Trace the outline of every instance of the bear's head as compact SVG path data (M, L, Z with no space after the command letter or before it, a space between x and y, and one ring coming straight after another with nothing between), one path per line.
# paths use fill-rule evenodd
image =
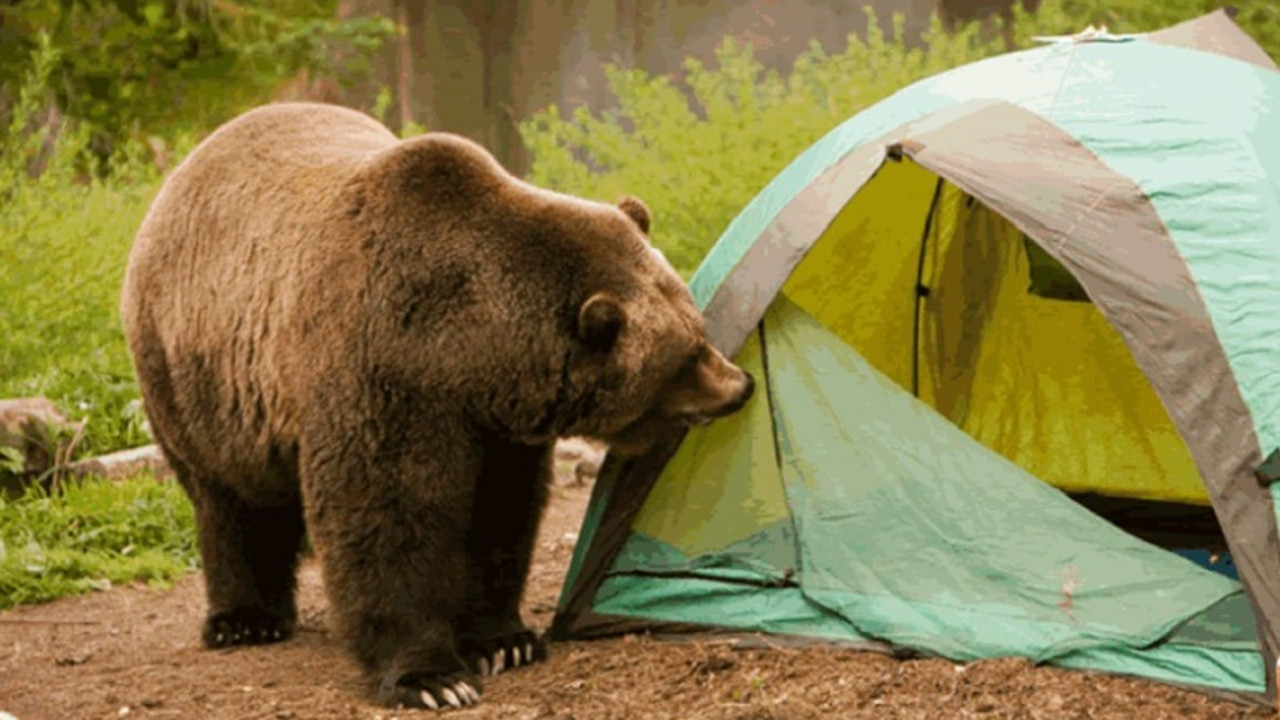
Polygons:
M569 433L596 437L608 443L612 451L625 455L640 454L661 438L683 427L706 424L740 409L753 394L754 379L708 343L702 317L686 285L660 252L649 243L650 213L638 198L624 197L613 211L623 223L623 230L612 232L591 259L593 282L577 306L573 335L578 347L571 381L591 398Z
M753 379L708 343L702 317L684 281L649 240L650 212L641 200L627 196L615 204L591 201L533 186L511 175L476 143L445 133L431 133L398 145L375 162L362 198L348 214L377 225L363 230L378 256L370 273L377 283L371 320L388 325L371 348L382 366L401 366L400 376L436 379L425 396L462 410L477 428L532 445L575 434L601 439L622 455L642 452L664 434L735 412L752 396Z

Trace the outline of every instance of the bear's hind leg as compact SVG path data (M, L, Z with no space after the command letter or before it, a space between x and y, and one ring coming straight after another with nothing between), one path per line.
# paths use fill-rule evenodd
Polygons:
M553 445L532 446L495 442L485 449L483 470L477 487L468 546L473 572L467 612L460 620L460 652L475 671L482 675L496 675L502 671L546 659L546 642L525 625L520 614L520 602L524 591L537 532L548 494Z
M296 621L295 591L297 563L305 532L300 501L295 498L267 507L254 507L216 481L206 481L197 485L194 500L209 610L202 633L203 644L212 648L246 644L260 644L281 641L292 635Z

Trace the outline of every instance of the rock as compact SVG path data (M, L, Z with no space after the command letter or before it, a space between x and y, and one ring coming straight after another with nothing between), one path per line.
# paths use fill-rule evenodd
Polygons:
M82 428L82 423L73 423L60 413L54 404L45 398L0 400L0 446L15 449L21 456L21 470L0 466L0 492L14 497L25 491L26 487L38 481L48 487L68 476L77 478L92 474L114 479L122 479L150 469L158 478L171 476L171 470L157 445L150 445L69 463L71 452Z
M602 443L578 437L559 440L555 450L555 475L557 483L563 485L583 486L592 483L597 476L608 448Z
M46 436L61 431L74 431L77 427L62 414L51 401L41 397L0 400L0 444L21 449L29 442L41 440Z
M47 398L28 398L0 400L0 447L18 451L16 459L11 452L5 457L6 467L0 468L0 489L10 494L22 492L26 485L43 476L67 459L83 425L69 421ZM14 462L20 463L20 468L11 467Z
M78 477L90 474L99 475L114 480L124 479L136 475L145 470L149 470L158 478L172 477L172 471L158 446L152 444L79 461L73 464L68 468L70 472Z

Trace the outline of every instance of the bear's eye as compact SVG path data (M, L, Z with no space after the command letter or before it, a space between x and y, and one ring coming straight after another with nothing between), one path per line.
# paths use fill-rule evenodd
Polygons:
M699 363L702 361L706 353L706 347L704 343L692 349L679 367L676 375L685 376L695 372Z

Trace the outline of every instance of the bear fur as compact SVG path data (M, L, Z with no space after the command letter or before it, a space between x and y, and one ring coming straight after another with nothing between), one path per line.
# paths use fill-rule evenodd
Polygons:
M707 344L700 314L682 280L648 243L649 212L641 201L626 197L615 206L542 190L510 176L482 147L456 136L434 132L404 141L364 114L330 105L285 102L252 110L213 132L167 179L137 234L123 285L122 318L153 431L195 509L209 606L202 639L211 647L281 640L294 629L295 566L307 532L320 559L334 629L379 686L381 702L417 706L465 705L479 699L479 675L538 659L546 650L520 618L519 605L536 530L546 498L554 439L574 435L600 439L617 452L641 452L664 433L736 411L752 393L752 378Z

